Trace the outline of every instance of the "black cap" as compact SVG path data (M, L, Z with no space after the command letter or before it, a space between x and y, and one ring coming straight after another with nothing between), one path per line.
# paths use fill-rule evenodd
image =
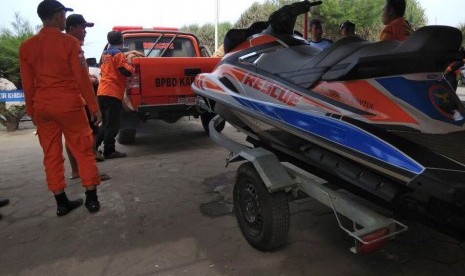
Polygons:
M117 31L110 31L107 35L107 39L109 44L112 45L118 45L123 44L123 37L121 32Z
M86 27L93 27L94 25L94 23L88 22L84 19L83 15L79 14L72 14L68 16L66 20L66 29L68 29L72 26L81 25L81 24L85 26Z
M62 10L68 11L72 11L74 10L70 8L66 8L63 4L55 0L44 0L38 5L37 9L37 13L38 15L42 20L50 18L55 12Z
M348 20L340 24L340 29L342 30L344 28L348 27L355 28L355 24L350 21L348 21Z

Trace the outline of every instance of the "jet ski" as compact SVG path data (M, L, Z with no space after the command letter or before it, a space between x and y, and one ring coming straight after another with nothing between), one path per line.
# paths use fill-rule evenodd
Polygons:
M294 163L344 188L391 209L402 216L418 220L456 238L465 239L465 108L442 74L449 63L465 58L459 50L463 36L458 29L446 26L427 26L419 29L403 42L395 41L369 42L357 36L340 39L324 50L310 46L306 40L294 34L296 18L322 2L303 1L285 6L272 14L267 22L257 22L247 29L231 29L226 36L224 45L226 54L212 73L198 74L192 87L195 92L206 100L213 110L228 122L248 135L248 141L256 147L263 147L275 153L282 160Z

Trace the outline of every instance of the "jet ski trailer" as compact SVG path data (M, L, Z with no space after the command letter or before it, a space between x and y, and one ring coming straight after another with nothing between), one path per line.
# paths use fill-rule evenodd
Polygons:
M231 152L226 164L242 161L247 161L240 166L237 173L233 193L235 214L242 232L249 244L262 251L268 251L284 245L287 239L290 219L288 196L292 195L297 198L300 191L332 209L340 228L355 240L355 245L350 250L354 253L363 253L370 252L380 249L388 240L405 231L409 228L395 219L386 217L363 205L353 200L353 196L330 188L324 180L288 162L281 162L275 154L261 147L251 148L233 140L216 130L216 126L222 124L224 120L221 116L217 116L210 121L209 130L211 139ZM344 224L342 217L349 219L352 223L350 227ZM235 126L246 133L249 137L255 135Z

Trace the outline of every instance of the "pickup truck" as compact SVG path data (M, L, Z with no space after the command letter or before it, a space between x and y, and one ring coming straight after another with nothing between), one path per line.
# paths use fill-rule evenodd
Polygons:
M185 116L200 117L203 127L208 134L208 123L214 114L199 108L198 103L199 99L190 88L197 74L212 71L221 58L212 58L207 48L200 45L198 38L193 34L181 32L173 28L150 28L118 26L112 29L123 32L123 51L138 51L145 56L132 59L132 63L135 68L135 73L127 80L127 87L123 104L125 111L122 115L118 142L122 144L129 144L135 141L137 124L152 119L159 119L172 123ZM218 126L220 131L225 125Z

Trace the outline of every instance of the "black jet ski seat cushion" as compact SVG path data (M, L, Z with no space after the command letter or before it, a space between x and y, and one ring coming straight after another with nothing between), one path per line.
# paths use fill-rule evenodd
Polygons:
M424 72L442 72L448 64L463 57L459 51L462 41L462 36L461 31L455 28L447 26L427 26L421 28L413 33L408 39L403 42L389 41L378 42L370 44L358 50L351 55L335 64L332 68L323 75L322 79L327 81L338 80L345 80L371 78L376 77Z
M421 51L422 52L429 52L440 51L444 52L453 51L458 51L462 43L462 35L459 29L447 26L427 26L419 29L415 32L405 41L395 49L393 51L394 53L411 52Z
M321 79L322 75L332 67L332 66L361 48L369 44L369 42L357 36L353 36L338 40L330 46L317 54L311 54L299 59L288 59L289 66L280 67L281 70L272 72L280 77L285 79L304 88L308 88ZM314 47L308 46L306 46L312 48Z

